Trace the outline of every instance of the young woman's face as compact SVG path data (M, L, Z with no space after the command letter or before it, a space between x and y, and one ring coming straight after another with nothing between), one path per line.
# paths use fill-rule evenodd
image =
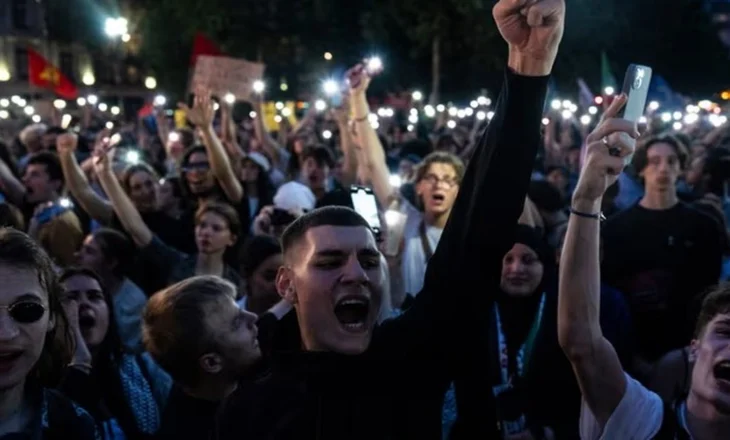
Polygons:
M159 205L162 210L172 209L179 204L179 199L175 196L174 187L173 189L174 182L166 180L159 186Z
M235 237L231 231L228 223L224 217L212 211L208 211L201 216L196 226L195 231L196 241L199 252L205 254L212 254L224 251L227 247L232 246L235 242Z
M63 302L65 307L73 306L78 307L79 326L88 349L93 350L100 346L106 336L109 326L109 310L101 286L94 278L79 274L66 279L62 286L64 291Z
M78 252L76 252L75 256L78 266L95 271L97 273L101 273L105 272L106 261L99 245L94 239L93 235L88 235L85 239L81 247Z
M275 282L278 269L283 263L283 258L281 254L276 254L265 259L256 269L247 281L248 294L252 300L264 310L267 310L279 302L281 298L277 291Z
M158 181L148 171L137 171L130 176L128 181L129 193L130 198L140 212L149 212L157 209L158 199Z
M532 295L536 291L542 280L544 268L536 252L529 247L521 243L516 243L508 253L504 256L501 281L501 287L504 292L513 297L524 297Z
M54 327L54 320L50 318L48 294L40 284L38 274L35 270L0 264L0 301L0 390L6 390L22 384L33 367L38 361L43 351L46 335Z
M191 154L183 170L185 178L193 195L197 197L207 194L213 190L215 182L214 177L211 171L207 155L202 151Z

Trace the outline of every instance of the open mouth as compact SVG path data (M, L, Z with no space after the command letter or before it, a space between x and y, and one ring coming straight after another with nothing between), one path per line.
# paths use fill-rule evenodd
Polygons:
M82 330L88 330L94 327L95 325L95 318L89 314L83 314L79 316L79 325Z
M18 359L22 355L22 351L13 351L11 352L1 352L0 355L0 363L5 363L12 362Z
M716 378L723 381L730 382L730 361L726 360L722 361L714 366L713 372Z
M445 200L445 195L436 193L432 195L432 200L437 202L440 203L444 202Z
M367 329L368 320L370 309L370 300L362 296L342 298L335 306L334 311L335 315L340 323L346 330L354 332L360 332Z

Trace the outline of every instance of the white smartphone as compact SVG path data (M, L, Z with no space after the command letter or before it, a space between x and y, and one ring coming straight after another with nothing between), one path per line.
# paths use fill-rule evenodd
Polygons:
M628 68L625 77L622 92L627 95L627 101L623 109L621 117L626 120L636 123L644 115L652 76L652 69L647 66L632 64ZM625 133L620 134L622 142L630 146L633 152L636 145L636 140L632 138ZM633 153L625 158L625 162L628 166L633 157Z
M376 198L371 188L359 186L351 186L351 198L354 210L363 217L374 231L379 235L382 230L382 226L379 218Z

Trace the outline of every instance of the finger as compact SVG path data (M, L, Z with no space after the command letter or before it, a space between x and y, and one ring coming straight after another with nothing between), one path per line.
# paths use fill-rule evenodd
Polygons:
M536 3L537 0L500 0L493 9L493 16L496 18L503 18L509 16L522 10L526 8L530 5Z
M543 14L544 10L538 6L540 4L527 8L527 24L532 27L539 27L543 25L545 15Z
M640 135L638 128L636 123L622 119L614 118L603 121L587 138L587 142L594 142L602 139L614 133L623 132L636 140Z
M189 107L186 103L178 102L177 105L178 109L183 110L187 112L191 109Z
M608 119L618 117L619 112L625 104L627 100L627 96L623 93L616 97L602 116L601 122Z
M528 5L526 15L528 24L533 27L543 26L550 22L552 22L564 12L563 2L559 0L538 0Z
M586 167L598 170L603 175L617 175L621 173L625 166L625 161L620 157L611 156L606 149L605 146L597 145L595 149L590 153L586 161Z

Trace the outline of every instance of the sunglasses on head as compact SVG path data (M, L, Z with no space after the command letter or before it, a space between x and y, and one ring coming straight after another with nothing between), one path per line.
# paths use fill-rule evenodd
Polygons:
M42 318L46 310L45 306L37 302L29 301L23 301L7 306L0 306L0 309L7 309L8 313L12 319L21 324L28 324L36 322Z

